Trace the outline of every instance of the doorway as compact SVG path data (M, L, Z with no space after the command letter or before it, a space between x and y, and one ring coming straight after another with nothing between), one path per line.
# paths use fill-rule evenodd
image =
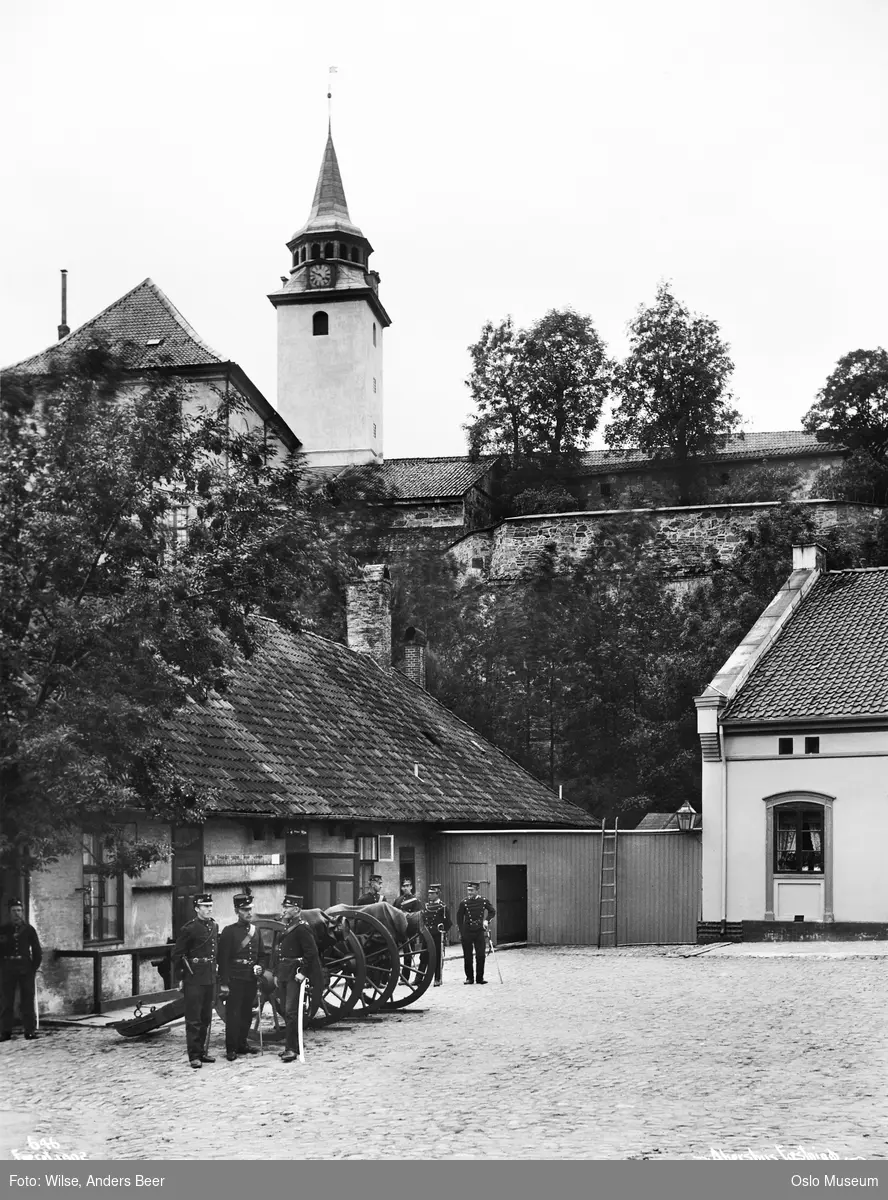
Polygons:
M527 938L527 865L522 865L496 866L496 939L498 943L526 942Z
M172 833L173 853L173 936L177 937L183 925L195 916L193 897L203 891L203 826L175 826Z

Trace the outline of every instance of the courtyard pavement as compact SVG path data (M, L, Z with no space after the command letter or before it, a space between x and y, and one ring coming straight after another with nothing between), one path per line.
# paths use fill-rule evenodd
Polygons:
M741 948L528 948L498 954L504 985L491 965L488 987L464 987L458 959L448 960L443 988L430 989L414 1008L306 1034L307 1063L283 1065L276 1050L228 1064L218 1021L213 1028L214 1065L188 1069L181 1021L136 1042L100 1026L54 1029L28 1043L19 1036L0 1046L0 1156L9 1159L44 1145L44 1153L115 1159L697 1159L722 1155L791 1153L888 1158L888 945L879 953L863 952L770 951L765 955Z

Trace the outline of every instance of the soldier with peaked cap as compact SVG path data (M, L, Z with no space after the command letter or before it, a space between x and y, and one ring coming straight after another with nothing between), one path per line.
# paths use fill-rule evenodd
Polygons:
M213 898L209 892L194 896L195 917L182 927L172 953L173 971L179 987L184 992L187 1054L191 1068L199 1068L205 1063L212 1063L216 1060L208 1054L208 1038L215 996L218 928L212 916Z
M382 890L382 876L378 874L372 874L369 881L370 890L359 897L356 903L360 906L381 902L385 900L385 896Z
M486 936L489 920L496 916L496 911L487 898L480 895L480 885L476 880L466 883L466 898L461 901L457 913L457 921L463 950L466 979L465 985L485 984L484 971L486 952Z
M282 919L287 927L278 941L275 972L279 991L283 998L286 1027L286 1038L285 1049L281 1056L282 1061L287 1063L297 1060L299 1053L299 1007L302 996L300 983L303 977L311 981L313 988L322 991L323 986L318 949L308 924L302 917L303 897L288 893L284 898L282 909Z
M16 991L18 995L25 1040L33 1040L36 1036L35 976L42 960L42 951L38 935L34 927L25 921L22 901L15 897L8 901L10 921L0 927L0 986L2 990L2 1012L0 1016L0 1041L11 1040Z
M224 928L219 936L218 951L218 970L220 995L226 998L225 1017L226 1041L226 1059L234 1062L239 1055L259 1054L258 1048L249 1045L247 1040L257 993L258 978L263 974L259 962L260 932L252 923L253 899L249 891L234 896L233 902L237 918L236 922Z
M448 908L441 898L440 885L432 882L428 887L428 894L427 899L421 910L423 923L430 931L435 939L437 954L434 981L434 986L440 986L442 981L442 972L444 957L444 945L446 937L452 925L452 920Z
M393 906L406 914L419 913L422 906L418 897L414 895L414 887L412 879L405 876L402 880L400 895L396 899ZM405 949L402 953L402 965L401 978L403 983L408 983L410 979L410 973L412 969L413 955Z

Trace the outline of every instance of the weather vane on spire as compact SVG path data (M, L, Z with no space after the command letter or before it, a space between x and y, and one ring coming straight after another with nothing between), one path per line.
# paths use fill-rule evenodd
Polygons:
M328 104L328 126L331 126L332 120L332 76L337 73L338 68L335 66L330 66L328 74L328 90L327 94Z

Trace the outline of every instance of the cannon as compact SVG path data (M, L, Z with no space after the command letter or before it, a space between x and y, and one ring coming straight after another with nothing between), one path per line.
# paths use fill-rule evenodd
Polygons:
M305 1024L317 1028L349 1016L362 1017L385 1010L406 1008L424 994L433 981L438 950L433 935L422 923L420 914L406 914L385 902L362 907L338 905L326 910L310 909L302 910L319 948L320 980L309 980L305 1001ZM259 978L258 997L251 1038L258 1038L258 1028L264 1006L270 1002L276 1030L280 1027L283 1011L272 972L277 941L286 927L276 915L261 915L253 918L260 934L259 962L264 972ZM184 998L180 996L170 1003L112 1024L123 1037L136 1037L184 1016ZM216 996L216 1012L224 1021L225 997Z

